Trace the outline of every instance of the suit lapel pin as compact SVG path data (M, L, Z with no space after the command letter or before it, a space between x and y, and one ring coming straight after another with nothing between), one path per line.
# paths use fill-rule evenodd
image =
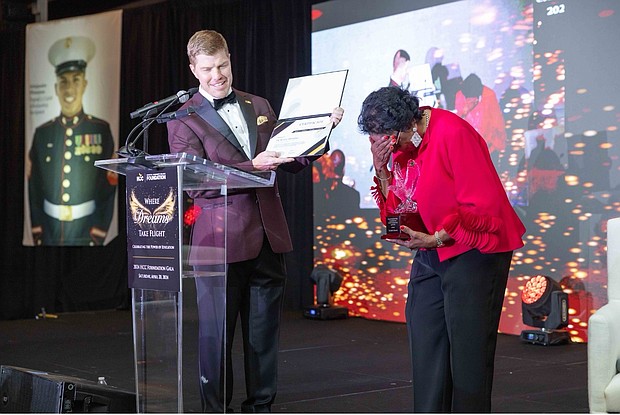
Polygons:
M262 115L257 118L257 125L260 125L268 121L268 118L266 116Z

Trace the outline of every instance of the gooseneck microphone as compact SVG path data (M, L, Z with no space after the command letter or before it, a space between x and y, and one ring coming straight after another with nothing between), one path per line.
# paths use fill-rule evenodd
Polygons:
M188 90L189 91L181 90L174 95L168 97L161 100L149 103L131 113L130 118L135 118L140 116L144 117L141 123L137 124L131 131L126 138L125 145L119 149L116 153L123 157L138 157L146 154L145 151L135 148L136 143L141 137L145 135L151 124L160 118L165 111L174 104L187 102L198 90L197 86ZM164 114L166 119L159 122L165 122L186 116L196 111L194 107L189 107L185 110L181 110L173 113L168 113ZM138 129L139 131L133 140L130 139ZM161 111L155 117L151 115L161 109ZM143 129L139 130L140 126Z
M173 112L165 113L155 118L158 123L165 123L175 119L179 119L190 115L196 112L196 108L192 106L187 106L189 107Z
M140 108L130 113L131 120L142 116L153 110L157 111L158 110L169 105L171 105L177 102L184 103L196 92L197 92L198 88L193 88L188 91L182 90L179 91L175 94L163 99L146 104Z

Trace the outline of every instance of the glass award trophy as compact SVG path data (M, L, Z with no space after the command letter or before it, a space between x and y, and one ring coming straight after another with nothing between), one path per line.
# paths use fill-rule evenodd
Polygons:
M420 174L420 169L418 164L413 160L408 160L406 169L401 169L399 163L395 162L393 168L394 182L387 188L401 201L396 208L386 213L386 233L380 238L385 239L400 239L407 240L411 237L400 229L402 225L406 226L413 230L428 233L426 228L418 211L417 201L415 199L415 193Z

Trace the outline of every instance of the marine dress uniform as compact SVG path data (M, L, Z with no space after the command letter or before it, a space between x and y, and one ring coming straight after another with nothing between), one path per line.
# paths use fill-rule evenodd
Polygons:
M35 243L39 245L70 245L85 246L102 244L111 221L114 209L115 180L103 170L93 166L96 160L112 158L114 148L114 143L108 123L82 112L70 119L61 115L36 129L30 155L32 166L29 188L32 228L42 226L42 233Z

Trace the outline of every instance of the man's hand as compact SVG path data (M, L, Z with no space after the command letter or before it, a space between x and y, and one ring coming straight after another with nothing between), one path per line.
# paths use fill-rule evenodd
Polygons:
M252 161L254 168L261 171L274 170L280 165L294 161L294 158L286 157L280 157L280 153L272 151L265 151L258 154Z
M43 234L43 230L42 226L33 226L32 229L33 241L35 246L41 244Z
M330 117L330 120L333 124L334 129L341 121L343 117L344 111L344 109L340 107L335 107Z
M100 246L104 243L107 233L106 231L102 229L95 226L92 226L89 233L91 238L91 239L95 245Z

